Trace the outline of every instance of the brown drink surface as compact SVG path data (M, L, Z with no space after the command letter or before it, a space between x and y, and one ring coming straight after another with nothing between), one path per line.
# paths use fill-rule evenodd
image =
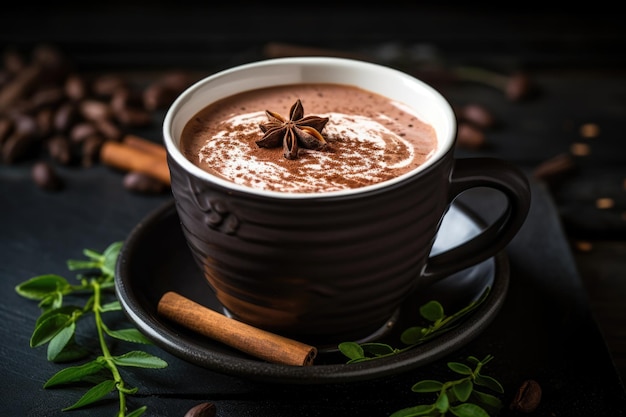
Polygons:
M421 166L437 149L437 136L432 126L421 121L404 105L377 94L347 85L327 84L299 84L264 88L240 93L218 101L203 109L190 120L183 130L180 147L187 159L204 170L233 182L253 188L294 193L325 192L362 187L394 178ZM300 147L297 160L284 158L282 146L274 148L261 148L255 143L264 136L259 125L268 121L265 111L270 110L288 119L290 108L299 98L302 102L305 117L311 115L330 118L321 133L328 144L325 150L316 151Z

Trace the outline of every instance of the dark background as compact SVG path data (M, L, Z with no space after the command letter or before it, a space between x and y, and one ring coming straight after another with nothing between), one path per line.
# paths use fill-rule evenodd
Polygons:
M288 4L228 2L228 7L196 2L131 2L83 3L71 6L61 3L12 5L0 14L0 50L15 48L27 54L42 43L54 45L66 54L78 70L87 73L126 73L140 84L165 71L182 68L203 75L241 63L272 57L267 48L269 44L284 43L340 56L354 56L388 65L425 77L455 105L478 103L488 107L500 124L487 132L487 145L479 149L458 148L459 156L497 156L517 164L532 177L541 164L558 155L570 155L575 144L583 143L591 150L587 156L574 155L575 169L557 181L536 178L548 191L588 298L590 307L621 377L626 377L626 154L624 128L626 117L626 28L623 15L608 9L601 13L572 9L503 9L462 5L443 7L428 3L411 6L390 2L372 8L356 4L339 6L322 3ZM123 235L145 214L168 196L137 196L123 190L119 174L100 166L86 170L61 169L68 179L68 189L53 197L35 188L29 178L30 159L10 166L0 166L0 238L5 250L0 256L0 279L12 286L34 274L50 272L46 268L61 268L69 250L106 243L97 232L110 228ZM449 80L444 74L458 67L478 68L507 75L524 70L537 88L537 94L527 100L511 103L500 91L480 83ZM27 216L20 216L22 235L14 225L18 203L38 205L55 197L56 210L48 212L45 205L25 212L50 217L47 234L55 239L37 240L42 231L29 226ZM54 225L66 222L58 207L66 207L79 224L92 224L96 231L54 231ZM104 204L133 204L132 214L123 220L123 206L102 212L95 209L101 196ZM159 143L159 113L152 128L139 132ZM589 123L600 129L595 138L583 138L580 128ZM80 199L81 189L85 191L85 213L73 203ZM597 200L609 198L613 206L598 209ZM33 353L33 361L45 360ZM543 245L540 234L535 245ZM65 192L67 203L61 201Z

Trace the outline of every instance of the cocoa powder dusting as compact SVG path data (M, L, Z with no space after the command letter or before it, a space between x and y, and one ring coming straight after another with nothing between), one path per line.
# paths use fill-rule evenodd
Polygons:
M437 148L437 139L433 128L389 99L354 87L330 84L310 84L272 87L241 93L213 104L199 112L186 126L181 137L181 149L188 159L203 169L238 184L261 189L292 193L334 191L361 187L385 181L413 170L423 164ZM264 135L259 125L268 121L264 110L269 108L280 114L287 114L296 99L301 100L307 113L330 119L321 133L328 144L322 150L299 148L296 160L285 159L281 148L260 148L257 143Z

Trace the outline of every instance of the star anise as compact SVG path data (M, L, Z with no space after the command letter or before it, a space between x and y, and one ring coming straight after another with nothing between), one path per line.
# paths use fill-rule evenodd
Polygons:
M262 138L255 143L259 146L267 148L278 147L282 143L284 157L291 160L297 159L299 146L309 149L316 150L320 150L326 147L327 143L320 132L322 131L329 119L316 116L310 116L304 117L304 110L300 99L298 99L295 104L291 107L288 120L279 114L268 110L265 111L269 121L259 125L264 134Z

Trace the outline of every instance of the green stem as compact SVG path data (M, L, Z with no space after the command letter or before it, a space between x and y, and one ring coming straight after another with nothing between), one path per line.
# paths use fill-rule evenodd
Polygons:
M100 283L96 280L90 281L94 291L94 301L92 310L95 316L96 327L103 359L105 360L106 367L109 369L114 379L118 393L120 407L119 408L118 417L123 417L125 414L126 404L126 400L124 392L124 382L117 367L114 362L109 349L106 343L104 325L101 315L101 290Z

